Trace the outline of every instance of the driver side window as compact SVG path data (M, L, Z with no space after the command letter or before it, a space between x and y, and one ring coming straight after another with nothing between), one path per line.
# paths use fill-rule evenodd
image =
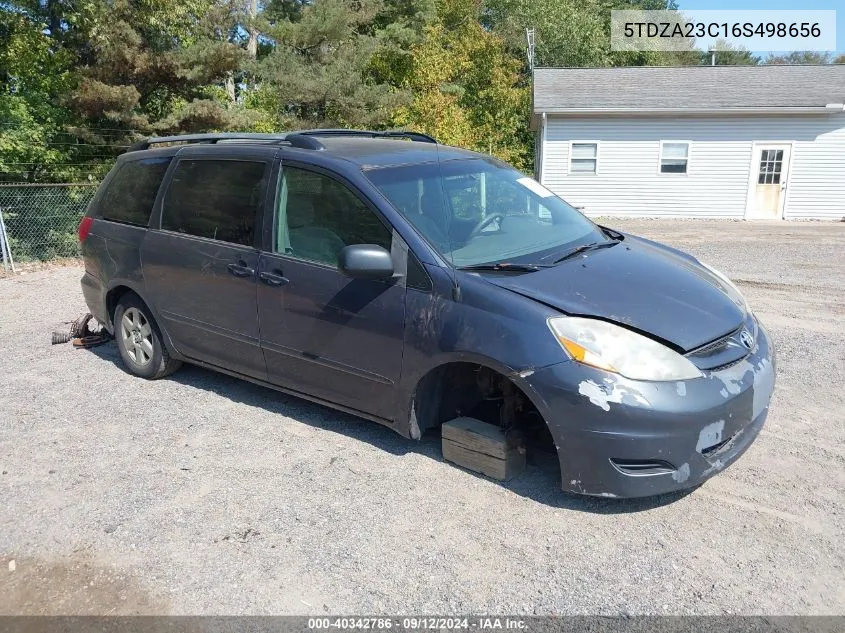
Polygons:
M325 175L299 168L284 166L280 174L279 194L274 241L274 252L333 266L337 265L340 252L346 246L358 244L377 244L389 251L391 246L391 232L357 195L343 184Z

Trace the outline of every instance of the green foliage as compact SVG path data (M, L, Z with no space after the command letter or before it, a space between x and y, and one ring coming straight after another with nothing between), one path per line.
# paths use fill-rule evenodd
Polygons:
M49 37L43 32L47 24L20 12L0 12L0 180L18 180L33 179L32 167L54 166L63 162L64 152L50 142L68 120L66 113L57 103L70 87L67 55L51 50Z
M489 27L503 34L511 49L524 54L525 46L525 29L532 26L536 31L536 45L535 62L537 66L610 66L611 54L609 44L609 32L606 28L610 15L604 16L605 3L601 0L488 0L489 13L486 18Z
M521 62L509 55L502 37L485 29L477 20L479 7L457 0L446 0L439 3L437 21L425 29L423 40L411 49L412 62L403 76L395 79L414 96L410 104L398 107L393 116L393 123L398 126L416 129L431 134L443 142L494 154L522 169L530 169L531 145L528 127L530 96L528 84L520 73Z
M96 26L92 29L88 54L90 62L78 70L78 85L71 95L69 105L87 124L95 128L107 125L127 130L127 139L134 133L174 133L213 129L233 129L239 123L238 112L207 88L223 81L241 67L245 57L243 49L230 40L237 23L237 14L234 5L203 0L147 0L140 2L115 0L101 4Z
M529 172L533 164L533 134L530 130L530 75L526 59L525 27L535 27L537 66L589 66L710 64L710 53L698 51L621 53L610 50L609 26L611 9L666 9L666 0L268 0L254 4L248 0L5 0L0 7L0 181L97 181L127 144L145 135L224 130L272 131L325 126L386 128L400 126L428 132L445 142L492 153ZM767 57L766 63L831 63L831 56L810 52ZM718 64L759 64L749 51L733 49L717 52Z
M698 63L675 53L647 52L623 53L610 51L610 27L611 11L615 9L635 9L652 10L675 9L675 3L662 0L488 0L484 20L486 26L502 34L512 52L524 58L526 49L525 28L535 28L535 65L542 67L596 67L634 65L660 65Z
M785 54L771 54L765 58L763 63L767 64L780 65L822 64L841 63L845 60L845 55L839 57L838 61L834 61L831 53L827 52L805 51L796 51Z
M756 65L760 63L760 58L754 55L744 48L732 45L724 40L716 40L713 46L715 53L716 65ZM712 52L702 52L700 55L702 64L708 65L712 63Z
M371 26L383 5L380 0L321 0L312 4L285 6L278 19L265 21L262 31L273 43L272 50L255 65L255 73L263 95L257 102L266 108L265 113L276 120L281 127L381 127L388 120L393 109L403 101L404 94L371 71L371 64L383 45L381 39L372 33Z

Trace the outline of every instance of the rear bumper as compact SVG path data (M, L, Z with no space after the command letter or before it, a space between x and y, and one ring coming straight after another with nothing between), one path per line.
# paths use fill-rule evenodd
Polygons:
M560 363L537 371L526 380L539 397L558 450L563 489L574 493L613 497L641 497L673 492L698 485L735 461L753 442L765 422L775 379L775 356L768 334L761 325L754 350L744 360L724 370L705 372L705 377L679 382L646 382L630 380L573 362Z
M107 313L106 298L106 290L100 280L86 271L81 280L81 284L82 292L90 313L96 318L98 322L104 325L109 332L112 332L112 325Z

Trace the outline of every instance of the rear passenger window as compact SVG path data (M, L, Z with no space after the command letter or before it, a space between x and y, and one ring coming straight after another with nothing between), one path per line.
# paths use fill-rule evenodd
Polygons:
M256 219L264 200L267 186L266 176L267 164L263 162L232 160L181 160L175 169L164 203L162 218L162 229L243 245L253 246Z
M125 163L119 170L108 185L98 206L99 214L103 219L141 226L147 226L159 187L171 160L170 156L161 158L150 158Z

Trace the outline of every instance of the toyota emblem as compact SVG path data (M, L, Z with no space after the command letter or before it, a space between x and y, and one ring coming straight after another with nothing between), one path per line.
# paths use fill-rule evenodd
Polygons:
M750 350L753 346L754 342L754 338L753 337L748 330L743 329L740 334L739 338L743 346Z

